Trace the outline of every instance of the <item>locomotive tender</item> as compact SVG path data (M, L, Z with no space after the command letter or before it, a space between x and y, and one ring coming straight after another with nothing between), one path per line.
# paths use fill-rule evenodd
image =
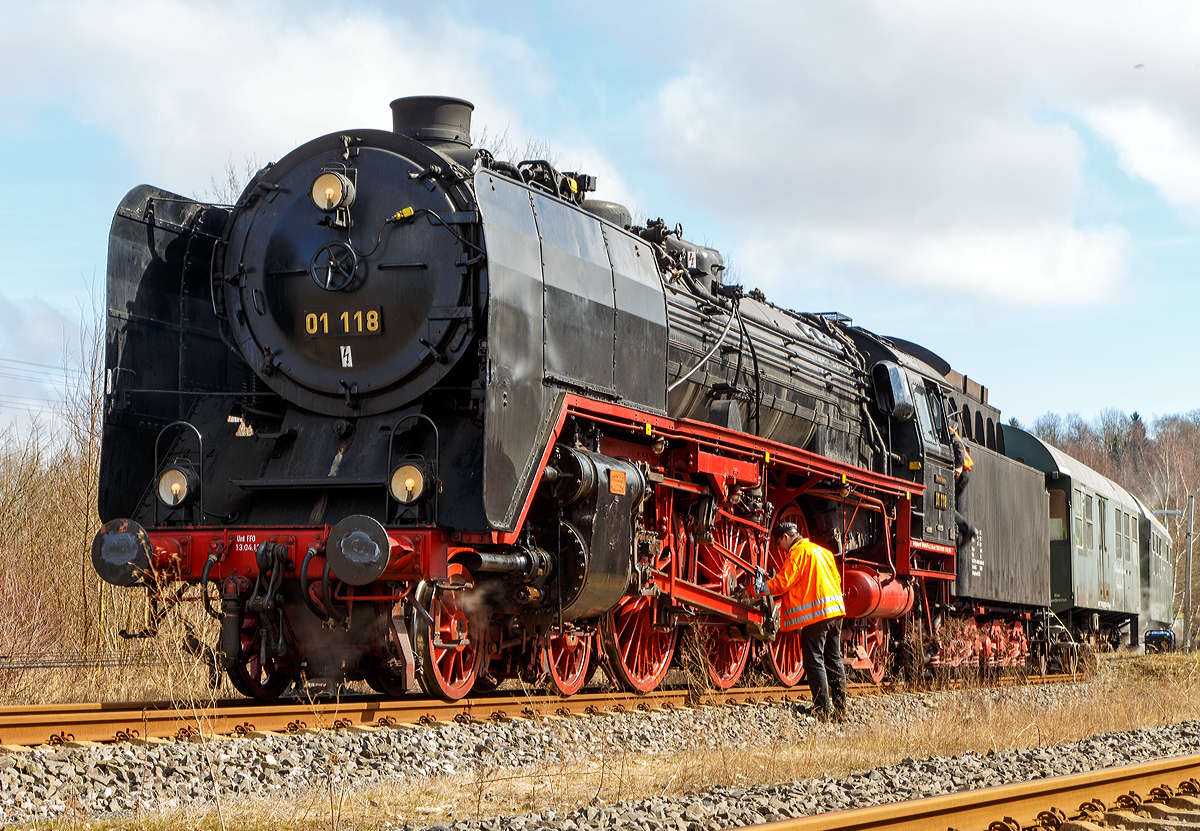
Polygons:
M517 676L571 694L585 684L597 661L626 689L651 691L683 652L696 655L713 685L727 689L754 659L786 687L801 681L799 636L778 632L778 611L760 589L779 556L767 543L772 525L790 520L837 553L845 577L847 663L879 680L900 647L911 671L928 664L1014 666L1047 653L1050 517L1043 474L1004 457L1003 430L983 391L916 344L873 335L838 315L795 314L725 281L720 252L691 243L661 219L636 227L622 206L589 198L596 180L537 160L509 163L471 146L469 102L420 96L392 101L394 131L352 130L318 137L258 172L233 207L207 204L143 185L130 192L118 208L110 234L106 403L94 567L111 584L148 586L158 616L194 584L221 625L221 657L235 687L254 698L276 697L295 682L363 680L388 695L415 687L451 701ZM969 550L957 552L950 416L978 443L970 511L983 531Z

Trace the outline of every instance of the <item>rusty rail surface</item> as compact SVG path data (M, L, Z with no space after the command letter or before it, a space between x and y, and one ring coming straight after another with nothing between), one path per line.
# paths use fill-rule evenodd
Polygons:
M564 716L572 714L679 708L700 705L748 704L809 699L807 688L749 687L722 692L699 693L691 689L665 689L642 695L619 692L582 692L568 698L503 691L450 703L415 695L390 700L379 696L357 696L301 702L294 698L266 704L245 699L224 699L199 703L166 701L119 703L0 706L0 744L10 747L79 742L103 742L194 737L200 735L242 735L264 732L295 732L314 729L358 728L396 724L423 724L452 721L465 722L501 719ZM1002 685L1072 683L1083 679L1080 675L1000 679ZM850 695L890 694L891 685L850 684ZM949 687L965 686L961 681Z
M1164 803L1178 793L1195 795L1200 789L1200 754L1122 767L970 791L936 797L818 815L756 826L764 831L871 831L878 828L905 831L1004 829L1055 828L1068 819L1082 819L1094 822L1126 819L1111 816L1117 810L1128 812L1151 800Z

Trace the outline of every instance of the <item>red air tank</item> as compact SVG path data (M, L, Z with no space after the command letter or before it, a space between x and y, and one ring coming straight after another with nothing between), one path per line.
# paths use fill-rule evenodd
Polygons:
M855 564L846 568L843 580L843 592L847 617L856 618L871 617L892 619L901 617L909 612L914 602L914 592L911 585L906 585L890 575L881 575L870 567L862 564Z

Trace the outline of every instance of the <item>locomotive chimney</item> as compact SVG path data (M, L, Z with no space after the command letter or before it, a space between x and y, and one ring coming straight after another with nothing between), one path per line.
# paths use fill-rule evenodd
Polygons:
M470 127L473 104L462 99L438 96L414 96L396 99L390 103L393 114L393 132L413 138L442 152L457 151L471 146Z

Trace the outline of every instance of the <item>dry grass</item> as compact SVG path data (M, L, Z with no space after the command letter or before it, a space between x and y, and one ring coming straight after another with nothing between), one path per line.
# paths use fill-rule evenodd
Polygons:
M90 543L100 524L96 508L101 419L104 403L101 329L84 325L82 354L65 356L65 363L82 369L67 374L67 393L56 409L58 419L33 420L22 432L12 428L0 433L0 704L210 697L207 669L185 646L185 619L207 644L215 642L215 629L196 603L187 603L169 617L158 640L122 639L120 630L139 631L148 623L149 610L144 589L122 589L101 582L90 562ZM48 670L32 669L30 665L52 659L63 665Z
M326 786L283 798L222 798L220 816L213 805L176 808L117 822L65 818L55 828L111 828L126 831L176 831L180 829L292 829L296 831L377 828L384 824L431 824L439 821L551 810L563 812L589 805L699 792L716 785L746 786L846 773L897 762L904 758L1006 750L1069 743L1095 734L1155 726L1200 717L1200 663L1194 655L1104 660L1100 673L1077 697L1048 708L1013 690L984 688L926 696L909 721L895 721L895 699L856 700L854 707L863 718L841 728L796 726L751 748L732 745L653 755L638 753L636 748L611 746L593 759L521 770L481 769L470 775L415 779L349 790L340 779L335 759ZM732 707L719 711L719 718L735 720L745 717L745 708Z

